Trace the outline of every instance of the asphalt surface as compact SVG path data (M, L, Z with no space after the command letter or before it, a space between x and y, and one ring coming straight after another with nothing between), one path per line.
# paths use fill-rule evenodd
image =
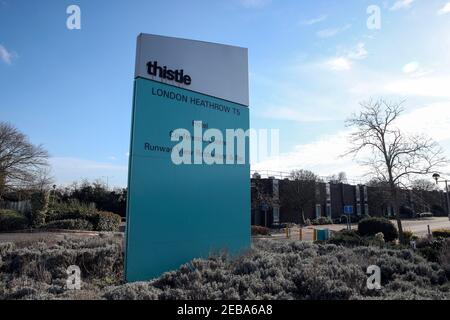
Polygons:
M432 218L425 218L413 220L402 220L402 226L404 231L412 231L416 236L425 237L428 233L428 225L431 231L438 229L450 229L450 221L448 217L434 217ZM339 231L347 228L346 225L340 224L335 224L331 225L311 226L302 229L302 240L311 241L313 240L313 229L328 229L332 231ZM282 239L296 240L300 238L299 228L297 226L290 228L289 238L287 235L285 229L279 230L271 234L270 238L281 240ZM352 224L352 229L357 230L357 224ZM391 220L396 227L397 223L395 220Z

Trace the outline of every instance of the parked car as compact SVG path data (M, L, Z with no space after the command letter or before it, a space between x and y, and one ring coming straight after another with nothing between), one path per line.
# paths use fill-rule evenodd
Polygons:
M424 212L422 213L418 213L418 218L422 218L433 217L433 213L429 212Z

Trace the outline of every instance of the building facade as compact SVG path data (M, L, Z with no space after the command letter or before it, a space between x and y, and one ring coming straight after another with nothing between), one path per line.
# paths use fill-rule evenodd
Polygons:
M258 225L270 227L283 223L294 223L299 224L314 220L321 217L327 217L335 222L340 221L346 214L354 216L393 216L394 210L389 198L389 192L378 187L370 187L363 185L352 185L343 183L301 182L289 179L259 178L254 177L251 181L252 193L252 202L251 219L252 225ZM445 193L441 191L430 191L403 190L399 191L400 211L401 215L414 217L417 213L426 212L431 212L435 215L448 215Z

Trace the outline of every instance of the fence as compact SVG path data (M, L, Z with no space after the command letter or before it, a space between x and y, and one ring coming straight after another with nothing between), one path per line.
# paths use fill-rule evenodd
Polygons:
M31 211L31 201L29 200L26 200L22 201L15 202L7 201L0 201L0 209L5 209L17 211L22 213L26 213Z

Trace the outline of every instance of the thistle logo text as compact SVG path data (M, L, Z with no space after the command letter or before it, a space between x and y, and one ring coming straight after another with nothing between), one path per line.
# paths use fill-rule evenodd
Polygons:
M165 79L170 81L174 81L181 84L190 85L192 81L191 77L189 75L185 74L183 69L177 70L168 69L167 66L159 66L157 61L151 61L147 63L147 70L148 74L153 76L157 76L162 79Z

